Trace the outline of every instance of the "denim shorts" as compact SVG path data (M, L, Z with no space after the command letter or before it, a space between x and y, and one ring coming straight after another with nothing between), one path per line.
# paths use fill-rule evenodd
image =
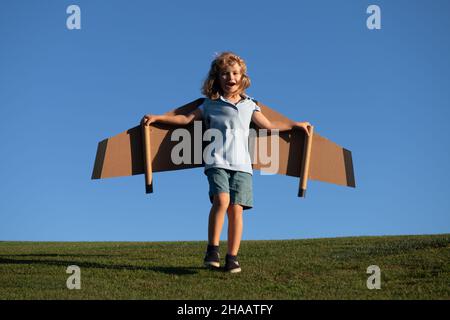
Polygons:
M220 168L210 168L205 171L205 175L207 175L209 184L209 197L212 204L213 202L213 196L221 192L229 193L230 197L230 204L238 204L242 206L244 210L251 209L253 206L252 175L246 172L236 171Z

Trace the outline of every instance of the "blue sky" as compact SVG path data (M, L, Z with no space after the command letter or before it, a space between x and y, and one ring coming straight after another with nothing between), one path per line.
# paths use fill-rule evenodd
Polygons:
M0 240L81 241L146 241L207 240L208 184L202 168L154 174L154 194L145 195L143 176L97 180L90 180L98 142L136 125L145 113L160 114L200 97L200 88L214 53L227 50L235 51L246 60L252 85L247 93L294 120L312 122L317 132L352 151L357 188L352 189L314 181L309 181L307 199L297 198L298 179L285 176L261 176L258 170L254 174L254 209L247 211L244 218L244 239L283 239L373 235L450 233L449 167L450 73L450 2L444 0L424 1L172 1L8 1L0 2L0 133L2 138L0 165ZM372 3L381 7L382 30L368 30L366 9ZM81 30L67 30L66 9L72 3L81 7ZM226 240L226 224L221 237Z

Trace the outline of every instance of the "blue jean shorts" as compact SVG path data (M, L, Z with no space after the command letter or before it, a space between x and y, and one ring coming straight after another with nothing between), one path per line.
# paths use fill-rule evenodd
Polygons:
M221 192L229 193L230 197L230 204L238 204L242 206L244 211L253 207L252 175L246 172L236 171L220 168L210 168L205 171L205 175L207 175L209 184L209 194L210 202L213 203L213 196Z

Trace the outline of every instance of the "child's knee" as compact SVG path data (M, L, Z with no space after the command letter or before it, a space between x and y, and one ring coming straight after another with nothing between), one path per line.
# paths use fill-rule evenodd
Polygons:
M229 218L236 218L241 216L243 211L243 207L241 205L237 204L230 204L227 209L227 213Z
M230 203L230 198L229 194L224 192L217 193L219 194L214 195L214 205L215 205L221 208L228 208L228 207Z

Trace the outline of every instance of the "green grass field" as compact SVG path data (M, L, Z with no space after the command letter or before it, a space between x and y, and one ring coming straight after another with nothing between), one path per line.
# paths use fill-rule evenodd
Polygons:
M123 242L119 243L113 242L56 243L50 242L0 242L0 299L450 299L450 234L443 235L419 236L358 237L305 240L263 241L244 241L241 246L240 259L243 270L239 275L204 269L202 263L206 242L155 242L151 243ZM81 270L81 290L69 290L66 286L67 275L66 268L70 265L78 265ZM366 283L369 276L366 272L369 265L378 265L381 270L381 289L368 290ZM225 253L226 243L221 243L222 257Z

